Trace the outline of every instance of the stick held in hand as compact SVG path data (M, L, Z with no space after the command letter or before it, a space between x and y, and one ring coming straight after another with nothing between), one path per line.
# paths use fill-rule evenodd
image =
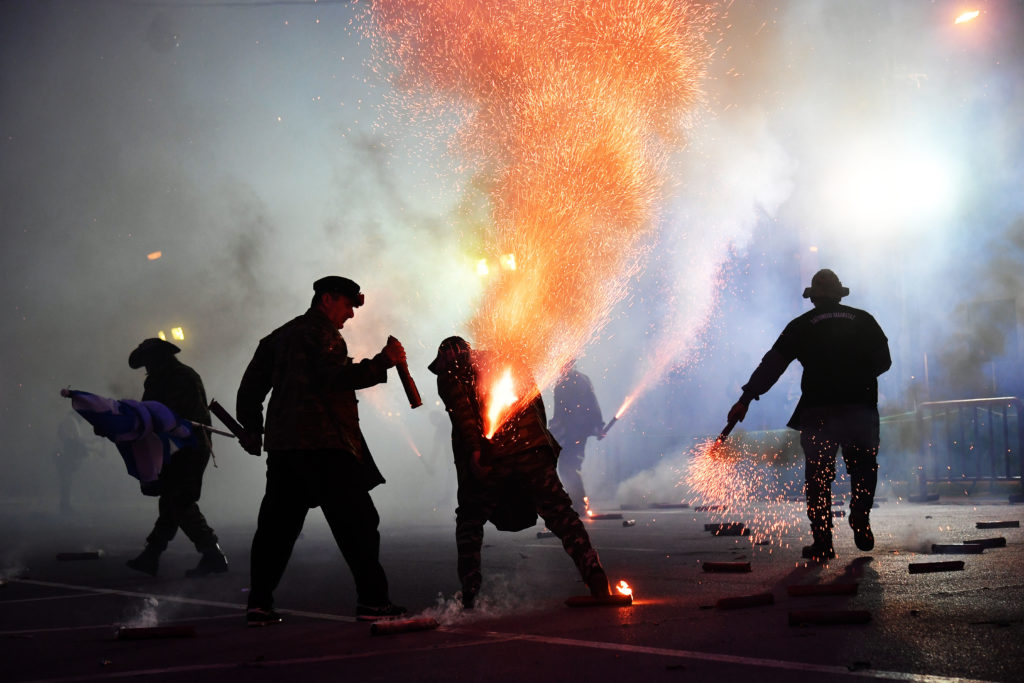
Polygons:
M401 361L395 366L411 408L414 409L422 405L422 401L416 385L411 375L406 361ZM389 336L389 341L396 338Z

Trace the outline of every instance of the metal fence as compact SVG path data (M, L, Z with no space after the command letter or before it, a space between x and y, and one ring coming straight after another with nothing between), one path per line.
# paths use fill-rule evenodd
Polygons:
M984 398L918 403L916 418L921 441L921 460L917 467L918 493L914 500L935 500L937 495L928 493L928 483L947 483L1008 482L1015 485L1010 502L1024 501L1022 473L1024 469L1024 424L1022 418L1024 403L1017 397Z

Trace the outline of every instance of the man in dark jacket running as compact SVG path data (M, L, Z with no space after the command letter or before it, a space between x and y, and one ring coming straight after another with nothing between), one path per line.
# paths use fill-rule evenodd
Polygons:
M159 495L159 515L142 553L126 563L132 569L155 576L158 570L159 557L180 527L202 555L198 565L185 573L191 578L228 571L227 561L218 544L218 539L198 507L203 475L211 456L211 446L208 432L197 428L198 446L177 450L161 470L154 493ZM180 362L175 356L180 350L175 344L157 338L143 340L129 356L129 365L134 369L145 367L146 375L142 400L161 402L182 418L206 425L210 425L210 415L202 379L192 368Z
M814 308L790 322L744 386L742 396L729 412L729 422L743 421L750 402L771 388L794 359L799 360L804 368L801 384L802 395L788 426L801 432L801 444L806 460L805 477L807 511L814 543L803 548L803 557L816 562L824 562L835 557L832 539L831 486L834 481L837 451L841 448L851 482L850 523L858 549L869 552L874 546L874 538L869 519L877 481L879 437L878 391L877 378L892 365L886 337L873 317L867 312L840 304L840 300L850 293L832 270L817 271L802 296L811 300Z
M379 516L368 491L384 482L360 430L356 391L387 381L387 370L405 359L405 350L394 338L375 357L356 362L348 356L347 346L339 331L365 301L358 285L347 277L331 276L315 281L310 309L262 339L244 374L237 395L237 418L252 439L242 445L253 455L260 455L263 446L268 451L267 482L251 550L251 587L248 599L247 623L251 626L264 626L282 621L273 607L273 593L281 579L309 509L319 506L353 575L357 593L357 619L371 620L402 615L406 610L390 602L386 575L379 561ZM269 391L270 397L264 426L263 403Z

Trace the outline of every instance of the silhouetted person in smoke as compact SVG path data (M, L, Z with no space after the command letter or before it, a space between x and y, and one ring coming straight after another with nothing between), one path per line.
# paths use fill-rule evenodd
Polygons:
M196 430L198 445L177 450L161 470L155 491L146 491L152 495L159 495L159 515L142 554L126 563L130 568L156 576L159 558L180 527L202 555L198 565L185 573L191 578L228 571L228 563L218 544L217 537L198 507L203 475L211 456L209 434L203 430ZM204 386L197 372L174 357L181 350L172 343L156 338L143 340L129 356L129 366L134 369L145 367L146 375L142 400L161 402L184 419L210 425L210 415Z
M57 436L58 445L54 454L59 486L59 510L62 515L70 515L75 512L71 504L71 492L73 480L81 465L91 452L90 442L82 438L81 426L85 423L76 411L70 410L58 425Z
M788 426L801 432L801 445L805 455L806 504L814 543L803 548L803 557L820 563L835 557L832 539L831 486L834 480L837 451L841 448L851 482L850 523L858 549L869 552L875 545L869 519L877 481L879 437L878 391L877 378L891 366L891 359L886 337L873 317L867 312L839 304L849 292L833 271L825 269L817 272L802 297L811 299L814 308L790 322L744 386L741 398L729 411L729 422L742 421L750 403L771 388L794 359L799 360L804 368L801 384L802 395Z
M582 478L582 470L587 439L592 436L603 438L603 421L599 405L590 378L577 370L573 361L565 369L554 389L554 415L549 429L562 448L558 460L558 474L577 511L585 515L587 507L585 490Z
M394 338L375 357L354 362L339 331L365 301L358 284L344 277L331 276L315 281L311 308L262 339L242 378L237 397L237 418L254 440L242 444L252 455L260 455L263 445L268 450L267 483L251 550L251 588L248 600L247 622L251 626L264 626L282 621L273 607L273 593L281 579L309 509L319 506L353 575L357 593L357 619L370 620L403 614L405 609L390 603L387 578L379 560L379 516L368 491L385 481L371 455L359 426L356 390L387 382L387 370L405 360L405 350ZM270 392L264 428L263 401Z
M562 540L563 546L573 560L593 596L609 595L607 577L589 537L556 473L557 446L547 429L543 402L538 392L533 401L509 417L490 439L485 438L482 408L478 383L478 364L485 361L460 337L449 337L443 341L429 369L438 376L438 392L448 411L452 425L452 444L458 480L458 507L456 511L456 538L458 554L458 569L464 607L472 608L481 585L481 552L484 524L489 520L502 530L516 530L532 526L538 513L552 532Z

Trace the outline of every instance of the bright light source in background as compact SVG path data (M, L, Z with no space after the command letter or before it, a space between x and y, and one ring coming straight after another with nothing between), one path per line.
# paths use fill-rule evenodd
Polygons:
M955 19L955 24L960 24L968 22L978 17L981 11L978 10L971 10L973 11L968 11L961 14Z
M477 262L476 271L479 276L485 276L489 274L489 268L486 259L481 259Z
M500 257L500 262L503 269L512 271L516 270L516 265L515 254L510 253Z
M862 145L834 155L838 165L826 176L824 191L826 206L835 225L858 233L879 236L892 231L913 230L948 216L956 204L958 189L955 170L951 163L933 150L894 146L874 147Z
M162 330L157 333L157 337L162 340L166 341L167 338L165 332Z
M162 256L162 251L155 251L147 254L147 259L152 261L160 259Z
M171 329L172 338L179 341L184 340L184 333L182 327L176 327Z

